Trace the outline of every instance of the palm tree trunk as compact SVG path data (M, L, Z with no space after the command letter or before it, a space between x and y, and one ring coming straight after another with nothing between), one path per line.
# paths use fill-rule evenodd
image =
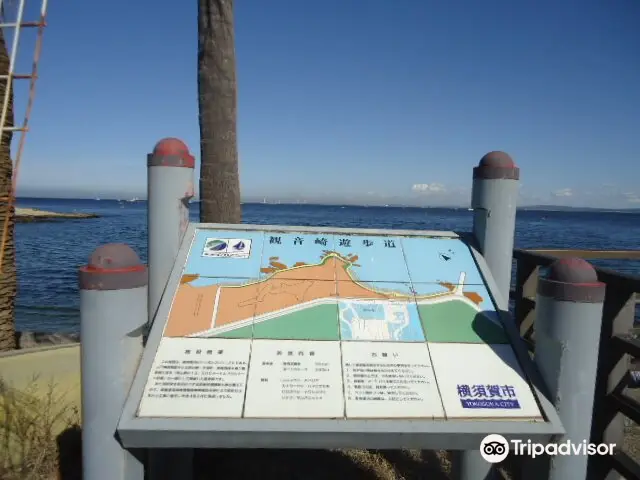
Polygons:
M8 199L11 193L13 166L10 151L12 136L12 131L1 132L0 149L0 242L5 223L8 217L9 222L0 275L0 351L6 351L14 349L16 345L15 338L15 331L14 312L17 289L17 281L15 259L14 230L14 210L12 202L10 209ZM9 70L10 58L2 30L0 28L0 72L6 75ZM13 126L14 122L13 113L13 91L9 96L9 102L5 126ZM7 80L0 79L0 108L7 86Z
M201 222L239 223L241 219L240 194L236 127L237 111L237 94L233 10L233 0L199 0L198 21L198 70L199 116L201 147L200 190L200 218Z

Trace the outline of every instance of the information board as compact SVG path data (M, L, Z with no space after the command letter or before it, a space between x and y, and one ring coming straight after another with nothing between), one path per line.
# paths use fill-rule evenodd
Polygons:
M157 319L153 328L162 330L137 408L138 418L326 419L465 419L545 421L534 393L518 361L485 280L468 245L458 237L383 234L373 231L350 233L256 227L252 230L196 228L178 282L166 291L172 300L167 318Z

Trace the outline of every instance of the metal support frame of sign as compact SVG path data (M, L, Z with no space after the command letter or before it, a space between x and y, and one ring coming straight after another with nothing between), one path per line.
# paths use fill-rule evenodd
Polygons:
M469 240L453 232L392 230L354 229L251 225L191 224L185 234L145 349L122 413L117 430L123 446L129 448L366 448L473 449L477 449L482 439L489 434L499 434L507 438L546 443L555 435L561 435L565 433L554 407L545 393L545 387L538 372L530 358L508 313L507 301L500 295L484 260ZM340 418L298 418L268 418L264 416L225 418L222 414L215 418L196 412L191 417L188 412L178 416L151 414L140 416L139 411L171 311L174 295L183 280L187 263L197 234L202 231L238 233L233 238L240 239L252 232L280 232L284 234L364 235L380 237L459 239L468 245L482 284L492 299L525 380L529 384L540 419L504 417L495 421L484 418L453 418L449 415L425 417L403 418L399 415L390 418L362 415L357 418L345 415ZM473 358L460 358L460 363L473 364Z

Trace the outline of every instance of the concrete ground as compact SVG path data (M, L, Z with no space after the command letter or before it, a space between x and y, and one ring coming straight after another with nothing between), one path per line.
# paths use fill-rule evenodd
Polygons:
M0 378L8 387L21 390L37 388L37 393L45 394L53 383L56 387L56 392L63 394L68 401L80 407L80 345L62 345L43 347L0 354Z

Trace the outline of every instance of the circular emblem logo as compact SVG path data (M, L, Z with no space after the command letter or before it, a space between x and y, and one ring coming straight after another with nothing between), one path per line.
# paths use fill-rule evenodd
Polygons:
M220 251L225 250L227 247L227 243L221 240L212 240L208 242L207 243L207 249L215 251Z

